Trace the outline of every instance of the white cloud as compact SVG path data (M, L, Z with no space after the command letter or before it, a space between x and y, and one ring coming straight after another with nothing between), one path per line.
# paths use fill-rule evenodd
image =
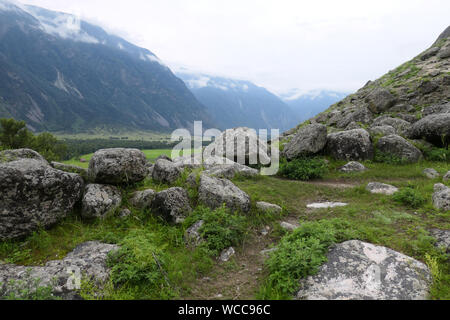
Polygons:
M166 1L150 0L111 1L105 0L21 0L26 3L77 14L129 40L154 52L171 67L185 65L208 74L222 74L232 78L247 79L274 92L282 93L296 87L306 91L317 89L353 91L364 85L368 80L376 78L415 56L432 44L437 36L448 26L450 4L449 0L381 0L377 1L347 0L338 1L330 0L303 1L295 0L170 0Z

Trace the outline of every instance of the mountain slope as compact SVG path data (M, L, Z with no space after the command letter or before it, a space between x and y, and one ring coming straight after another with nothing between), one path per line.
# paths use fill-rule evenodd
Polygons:
M199 103L181 80L176 77L154 54L146 49L140 48L116 36L109 35L101 28L78 19L74 16L31 6L18 6L4 0L0 0L0 98L0 116L10 116L26 121L33 130L40 131L44 130L53 131L76 132L88 131L92 129L113 129L169 131L181 127L191 128L194 120L203 120L206 126L213 125L204 106Z
M224 129L243 126L258 129L278 129L285 130L291 127L295 124L296 116L294 112L279 98L264 88L258 86L248 81L237 80L202 74L181 71L176 74L184 81L199 101L206 106L213 119L218 125L220 129Z
M323 90L325 91L313 91L305 93L295 93L295 92L280 96L286 104L291 107L292 110L297 113L298 116L297 121L304 121L324 111L331 105L339 101L347 96L346 93L331 91Z

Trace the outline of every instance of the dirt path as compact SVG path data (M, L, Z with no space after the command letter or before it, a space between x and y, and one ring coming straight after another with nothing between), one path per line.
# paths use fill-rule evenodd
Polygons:
M217 262L208 276L200 279L193 285L190 293L183 299L204 300L239 300L254 299L263 278L263 274L264 256L261 251L270 247L273 241L269 235L264 236L259 231L253 231L253 235L244 243L242 247L236 249L236 255L227 263Z

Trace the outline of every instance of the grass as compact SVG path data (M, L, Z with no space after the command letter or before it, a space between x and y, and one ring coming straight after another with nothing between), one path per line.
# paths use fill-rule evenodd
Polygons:
M122 190L124 198L123 205L131 209L132 215L123 220L115 214L105 220L83 221L76 212L51 229L38 231L24 240L0 242L0 261L30 266L44 264L48 261L63 258L79 244L93 240L118 244L123 248L108 261L113 270L111 280L101 289L88 282L83 283L81 295L88 299L177 299L187 297L194 298L199 287L205 286L201 280L207 276L219 282L224 272L237 274L245 268L233 260L223 266L218 265L215 258L221 249L233 245L238 251L257 245L254 234L263 227L270 226L272 230L267 241L279 246L283 249L272 256L264 266L263 275L242 299L288 299L293 297L299 278L314 273L319 265L325 261L328 246L333 243L353 238L388 247L429 264L434 276L430 299L450 299L450 268L446 255L434 246L434 240L426 230L436 228L450 230L450 212L434 210L431 201L433 186L441 179L429 180L422 175L423 168L434 168L442 175L450 169L449 163L425 161L417 164L397 165L367 161L363 163L369 170L358 173L342 173L336 170L346 163L341 161L329 161L329 170L322 179L305 182L273 177L260 177L249 179L238 177L232 181L252 197L252 211L246 215L232 215L220 210L212 211L199 208L195 191L189 189L194 212L183 225L171 225L147 211L136 210L128 205L128 197L136 189L152 188L157 191L165 189L170 186L148 180ZM207 225L201 232L209 239L206 244L193 249L186 246L183 236L187 227L200 219L208 221ZM364 187L371 181L390 183L403 190L412 189L413 193L407 191L400 200L390 196L369 194ZM349 206L330 209L310 210L305 207L308 203L325 200L347 202ZM256 201L264 201L280 205L283 209L282 215L272 215L259 212L255 207ZM277 223L286 215L299 221L303 228L292 234L284 232ZM185 186L185 178L189 172L184 172L183 177L175 185ZM158 155L156 150L146 156L151 157ZM209 297L214 297L217 292L207 293ZM416 201L417 197L425 200Z

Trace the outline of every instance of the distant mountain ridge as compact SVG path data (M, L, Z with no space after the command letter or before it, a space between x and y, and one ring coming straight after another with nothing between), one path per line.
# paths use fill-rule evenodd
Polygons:
M182 70L175 73L186 82L186 84L200 102L207 107L214 121L222 129L245 126L257 129L275 129L286 130L295 125L297 118L295 113L277 96L266 89L258 86L249 81L239 80Z
M194 120L202 120L206 126L215 126L206 109L193 95L181 80L176 77L151 51L136 46L119 37L109 34L99 27L78 19L73 15L56 12L32 6L18 5L12 2L0 0L0 117L12 117L26 121L32 130L39 131L87 132L93 129L118 130L143 130L166 131L182 127L191 128Z

